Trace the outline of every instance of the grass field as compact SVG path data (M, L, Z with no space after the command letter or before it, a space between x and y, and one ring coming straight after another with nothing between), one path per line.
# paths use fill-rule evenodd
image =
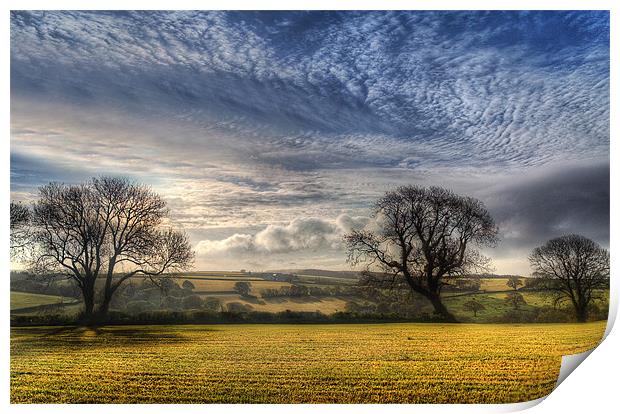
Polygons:
M64 301L65 303L74 302L75 298L64 298L60 296L49 295L21 292L11 291L10 306L11 311L38 306L54 304L58 304Z
M10 398L13 403L198 403L215 402L250 403L504 403L536 399L549 393L556 382L562 355L578 353L593 348L600 340L605 328L604 321L584 324L477 325L473 324L273 325L154 326L111 327L94 330L83 328L13 328L11 332L11 383Z
M286 282L258 280L240 279L235 280L213 279L194 279L180 278L176 281L180 286L185 280L189 280L195 287L193 291L200 292L234 291L235 284L240 281L245 281L251 284L251 294L259 296L262 289L275 289L284 286L291 286L291 283Z
M480 289L487 292L504 291L513 289L507 286L508 278L481 278L481 284ZM524 277L520 279L524 282Z
M312 312L319 311L327 315L340 311L344 311L347 300L346 298L331 298L333 297L317 298L308 297L300 298L285 297L279 298L264 298L253 299L243 298L239 295L235 294L206 294L200 296L204 298L210 297L214 297L220 300L222 304L226 304L236 302L252 306L252 311L263 312L280 312L288 310L296 312Z

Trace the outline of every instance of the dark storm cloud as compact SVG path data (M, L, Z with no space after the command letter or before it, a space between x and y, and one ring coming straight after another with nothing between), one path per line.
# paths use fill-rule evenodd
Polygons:
M608 162L603 164L580 166L566 166L538 171L534 177L515 177L500 187L496 185L487 203L498 223L503 239L497 250L509 250L513 248L531 248L542 244L552 238L571 233L580 233L608 247L610 230L610 172Z

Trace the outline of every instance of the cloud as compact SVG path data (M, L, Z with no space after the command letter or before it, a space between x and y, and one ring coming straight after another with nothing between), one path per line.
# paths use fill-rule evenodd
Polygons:
M564 164L540 170L535 173L501 183L496 183L488 190L487 203L499 226L502 234L502 243L501 248L507 251L511 249L530 249L552 238L567 234L578 233L590 238L605 246L609 246L610 222L610 171L608 163L582 165Z
M228 156L262 165L279 165L290 170L310 170L374 165L423 169L448 166L513 167L540 165L550 161L605 155L609 144L609 12L122 12L12 12L11 21L12 99L29 107L33 101L48 106L61 104L92 110L95 125L127 113L143 126L155 121L169 134L156 134L149 143L177 154L181 140L186 148L223 152ZM18 124L22 111L16 111L14 118Z
M223 254L234 255L253 253L258 254L264 253L277 254L305 251L330 250L342 250L342 236L354 229L360 230L372 224L372 219L365 217L352 217L342 213L334 220L329 220L312 217L295 218L291 222L284 225L278 225L272 224L253 235L247 234L234 234L222 240L201 240L196 247L197 253L202 256L215 256Z
M246 253L254 250L254 245L253 236L246 234L235 234L223 240L203 240L198 243L195 249L199 255L216 255L234 253L232 254L241 253Z

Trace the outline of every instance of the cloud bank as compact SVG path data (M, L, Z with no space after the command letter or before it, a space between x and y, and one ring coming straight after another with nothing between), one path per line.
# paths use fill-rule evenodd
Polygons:
M254 235L237 233L222 240L203 240L198 243L196 249L198 254L207 257L211 256L230 255L234 256L251 254L272 253L289 253L293 252L332 249L342 250L342 239L343 235L353 230L360 230L371 225L372 221L369 217L352 217L344 214L339 216L334 220L329 220L312 217L297 218L285 225L269 225Z

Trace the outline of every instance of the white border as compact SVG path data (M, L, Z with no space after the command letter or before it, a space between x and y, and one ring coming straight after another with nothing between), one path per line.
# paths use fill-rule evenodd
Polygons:
M4 273L2 290L5 300L0 314L3 336L1 356L2 364L2 405L15 412L29 412L33 410L81 414L85 407L77 405L9 405L9 308L9 304L8 211L10 194L9 143L10 74L9 65L9 9L78 9L87 10L124 9L147 10L167 9L256 10L304 10L308 9L339 10L413 9L422 10L611 10L612 31L611 44L611 115L615 112L614 98L618 96L616 79L617 71L614 47L618 45L618 23L616 2L599 0L579 1L526 0L516 1L481 0L475 1L446 1L442 0L424 1L385 0L381 1L305 0L293 2L278 0L249 1L245 0L223 0L211 1L177 0L173 2L123 0L94 1L58 0L53 2L37 0L3 1L4 15L0 20L2 36L4 40L1 93L4 98L4 110L2 116L5 133L0 141L0 154L4 172L0 178L2 200L0 218L3 231L0 243ZM582 365L572 374L541 404L533 408L530 412L610 412L610 407L617 406L618 352L620 340L616 331L610 335L588 359L588 363ZM477 413L514 411L531 407L542 400L518 404L494 405L254 405L250 407L242 405L113 405L94 405L87 408L94 413L103 413L112 410L125 412L156 413L180 409L186 412L223 412L230 413L251 411L261 413L313 413L319 410L325 414L347 412L364 414L412 412L433 413L452 411ZM618 154L612 138L611 143L611 212L617 211L619 206L617 192L613 190L613 183L618 183ZM612 281L610 316L607 335L617 314L618 302L618 285ZM616 244L615 232L618 228L617 216L611 215L610 251ZM611 117L611 138L617 134L617 118ZM616 254L611 253L612 271L620 268Z

